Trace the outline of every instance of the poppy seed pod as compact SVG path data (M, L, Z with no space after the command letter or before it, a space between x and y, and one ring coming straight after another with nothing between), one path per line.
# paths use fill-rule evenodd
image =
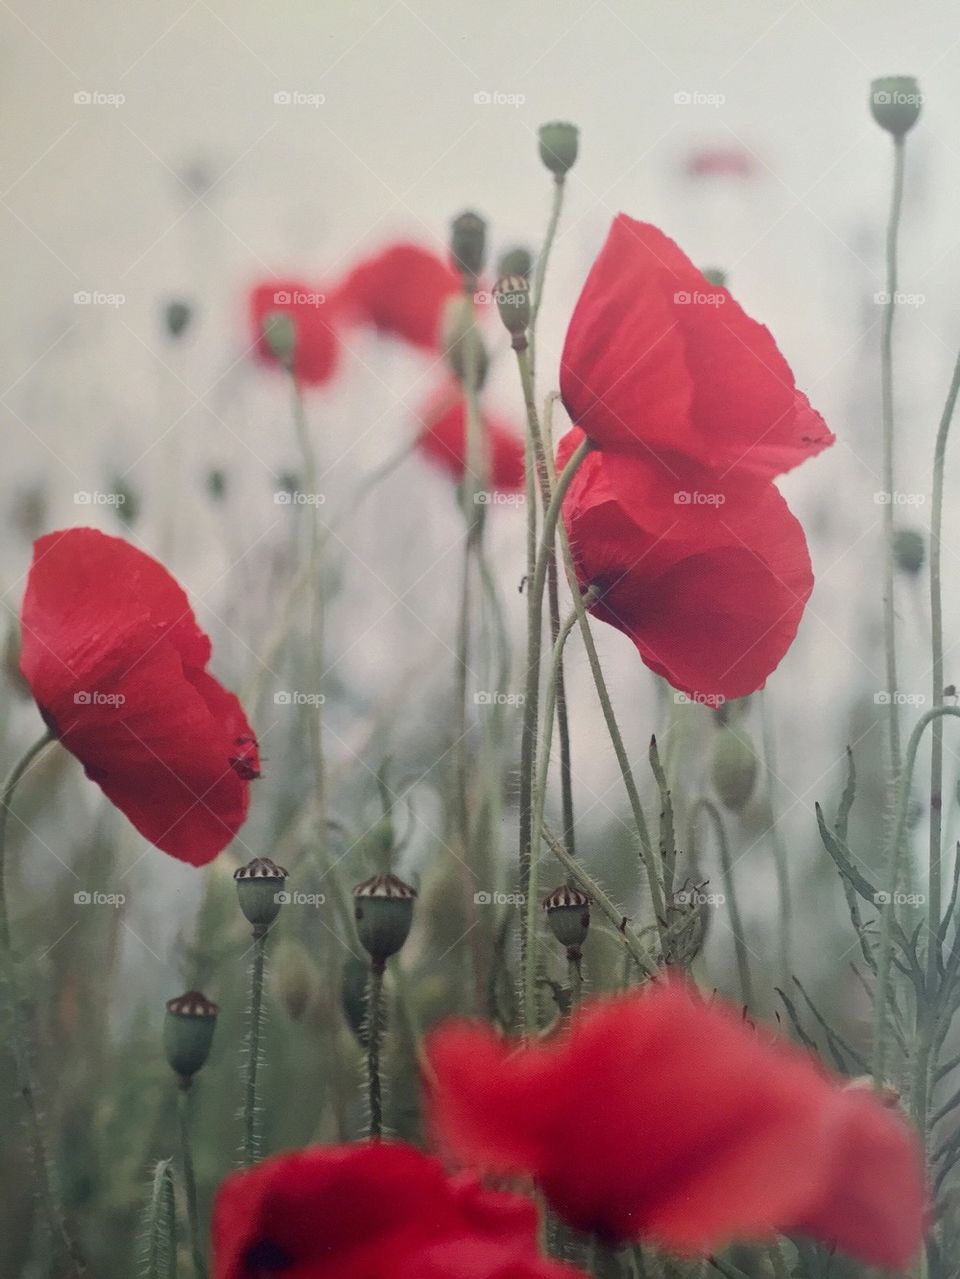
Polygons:
M919 116L923 100L916 78L911 76L890 76L874 79L871 84L870 107L874 120L885 130L898 139L902 139L915 123Z
M712 778L713 784L723 804L733 812L740 812L746 807L753 793L758 773L758 761L751 742L745 733L733 730L725 726L720 730L715 743L712 762Z
M268 858L254 858L252 861L236 870L234 876L237 886L239 904L244 915L253 926L255 936L262 936L276 918L286 897L282 887L289 873Z
M578 955L587 935L590 923L590 897L577 888L562 884L543 899L542 908L546 914L547 922L555 938L573 955Z
M270 311L263 318L261 326L263 338L270 352L278 362L288 369L292 367L296 348L296 327L290 315L281 311Z
M360 941L376 965L380 966L403 946L411 927L416 890L391 873L383 871L353 888L357 933Z
M526 247L518 246L504 252L501 256L498 263L498 276L519 275L529 280L532 274L533 264L533 255Z
M925 544L923 536L918 530L911 528L900 528L895 531L893 547L894 558L898 568L905 573L912 576L918 575L923 566L925 558Z
M191 321L193 313L191 306L184 301L175 299L169 302L165 309L165 323L167 330L171 337L178 338L182 336Z
M486 224L483 218L472 211L464 211L451 222L451 254L462 275L475 280L484 266L486 245Z
M507 275L500 278L495 286L494 294L499 314L504 326L514 339L514 348L518 346L518 340L522 340L521 350L526 344L526 333L530 319L530 290L526 278L520 275Z
M579 132L578 128L571 123L558 121L542 125L539 130L539 154L544 165L559 179L563 178L577 160Z
M198 991L190 991L167 1001L163 1033L164 1053L171 1068L179 1075L183 1086L189 1086L192 1076L202 1068L208 1057L212 1043L218 1010L218 1006Z

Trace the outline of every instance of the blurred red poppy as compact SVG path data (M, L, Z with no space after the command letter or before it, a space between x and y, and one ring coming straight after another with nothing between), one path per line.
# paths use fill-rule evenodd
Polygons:
M567 332L561 364L561 392L569 414L597 446L651 456L668 448L722 474L733 468L768 479L786 471L830 445L835 438L798 388L768 329L748 317L726 289L709 283L678 246L657 228L619 214L589 274Z
M595 450L587 454L566 494L563 516L581 589L595 588L590 612L632 638L646 664L676 688L695 696L741 697L760 688L791 646L814 583L803 530L775 486L734 474L721 479L675 454L658 462ZM575 429L560 441L557 466L562 467L583 436Z
M350 272L337 291L338 303L343 306L344 314L358 323L372 326L382 333L428 351L439 350L441 343L441 325L445 302L462 288L460 277L449 264L433 253L415 244L397 243L362 261Z
M458 385L450 385L432 398L419 414L422 429L417 440L417 447L422 454L445 471L458 483L463 480L466 466L466 403ZM482 423L489 468L488 487L495 492L515 492L523 489L525 476L524 445L520 436L502 420L483 414Z
M293 322L296 335L293 364L294 373L305 385L322 385L331 379L339 365L339 341L334 327L335 303L315 286L294 279L276 279L259 284L250 291L249 304L255 352L264 363L276 365L277 361L263 334L264 321L271 313L280 312L289 315Z
M683 1255L707 1254L735 1240L758 1241L800 1229L879 1266L906 1267L921 1246L925 1198L919 1150L907 1123L868 1094L845 1091L800 1050L759 1033L732 1010L703 1002L694 990L678 981L586 1005L553 1040L523 1047L505 1040L489 1026L461 1021L447 1022L428 1040L428 1055L437 1080L431 1096L434 1128L447 1151L479 1168L534 1176L551 1204L569 1224L612 1242L647 1238Z
M170 855L198 866L210 861L231 841L247 816L250 781L259 776L258 745L239 701L205 671L211 654L210 640L198 627L184 591L160 563L125 541L85 527L54 532L37 540L22 607L21 668L48 728L146 839Z
M537 1214L531 1200L485 1189L472 1177L448 1178L438 1161L409 1146L396 1143L364 1143L330 1148L316 1147L275 1157L225 1180L218 1193L213 1218L214 1279L254 1279L277 1273L293 1279L380 1279L387 1274L402 1279L577 1279L579 1271L541 1258L537 1252Z
M722 177L749 178L757 176L760 171L760 166L755 156L745 148L734 146L714 146L695 149L688 154L685 160L684 167L687 174L696 177Z

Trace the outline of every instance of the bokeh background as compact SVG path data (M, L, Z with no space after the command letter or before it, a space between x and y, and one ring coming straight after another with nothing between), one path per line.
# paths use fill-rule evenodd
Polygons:
M854 820L858 848L868 861L881 804L879 337L891 144L871 121L866 100L870 78L904 72L918 75L925 98L921 123L910 137L900 286L910 296L897 315L898 521L926 532L929 520L931 449L960 333L960 35L953 5L723 0L635 5L624 0L492 0L479 6L438 0L0 2L0 210L3 218L3 304L0 305L2 622L14 640L30 542L38 532L85 522L131 537L179 576L214 639L214 671L246 692L268 762L235 854L293 861L309 833L296 824L309 776L303 711L274 702L274 693L297 685L294 655L273 645L285 633L284 588L292 581L292 508L273 500L299 463L284 380L253 363L245 294L253 282L293 273L323 288L393 238L412 239L442 251L450 217L470 206L488 218L493 249L538 243L545 225L551 186L536 154L536 130L547 119L572 119L582 131L541 317L541 391L554 386L563 332L592 258L619 210L657 223L703 265L721 267L745 308L772 328L800 383L837 435L837 446L782 483L808 532L818 582L796 644L749 713L757 742L766 718L776 764L756 804L731 833L752 951L772 1012L777 920L773 850L784 849L794 892L795 963L853 1034L866 1029L867 1006L847 968L857 946L815 833L814 799L832 802L843 779L844 747L855 744L862 787ZM401 869L428 878L441 853L462 524L448 479L413 454L359 507L356 485L414 435L416 410L441 378L429 361L356 331L333 388L309 396L330 527L328 676L333 815L351 851L378 813L376 774L386 757L409 817ZM182 988L186 969L215 980L224 954L239 962L242 944L197 961L193 919L204 894L203 876L148 848L66 758L50 758L21 800L25 826L17 827L14 884L18 946L56 1010L40 1030L52 1111L102 1135L103 1109L76 1110L76 1097L95 1068L105 1068L108 1029L143 1063L151 1054L162 1001ZM582 853L629 898L632 855L617 769L590 691L589 672L575 644L570 651L575 773ZM623 636L596 627L631 747L642 762L651 729L663 730L670 706ZM900 576L898 598L903 686L916 700L930 697L926 579ZM507 506L490 513L499 580L513 631L522 627L523 514ZM944 532L947 680L960 684L957 580L960 506L949 468ZM710 716L702 707L673 711L676 738L691 788L703 785ZM505 337L490 327L494 364L486 404L520 429L520 399ZM11 762L40 727L35 708L7 678L0 739ZM309 963L344 963L352 941L334 911L303 927ZM118 1220L127 1221L150 1142L130 1155L116 1192ZM730 978L731 940L722 912L711 929L715 980ZM173 342L162 323L166 303L185 299L195 309L187 333ZM123 893L123 909L75 905L81 890ZM947 778L953 795L959 755L947 734ZM105 1060L90 1056L89 1017ZM503 848L510 850L512 813L504 814ZM339 974L323 981L331 1009Z

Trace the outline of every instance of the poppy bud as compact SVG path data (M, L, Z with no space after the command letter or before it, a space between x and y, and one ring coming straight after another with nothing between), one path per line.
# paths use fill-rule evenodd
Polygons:
M531 252L526 247L518 246L503 253L498 262L498 276L516 275L521 276L529 280L532 274L533 260Z
M732 811L739 812L745 808L754 790L758 769L758 762L749 738L744 734L725 727L720 730L714 748L712 764L712 778L713 784L723 804Z
M356 886L353 890L357 931L360 942L370 955L375 965L380 966L403 946L411 927L416 890L390 872L382 872Z
M485 381L489 360L477 325L472 300L460 295L449 299L444 310L443 323L443 342L447 363L453 374L461 384L466 384L471 369L468 359L468 344L472 345L473 377L475 388L479 389Z
M170 336L176 339L182 336L190 322L193 314L191 306L182 300L171 300L165 308L165 325Z
M508 275L502 277L495 286L495 297L500 317L505 327L514 339L513 346L517 348L517 341L521 340L520 350L526 346L526 333L530 318L530 292L527 280L521 275Z
M911 528L900 528L895 531L893 549L896 565L902 571L912 576L919 574L923 566L925 558L925 543L922 535L918 530Z
M255 936L262 936L277 916L286 895L283 891L283 885L288 875L287 871L267 858L256 858L234 872L241 910L253 927Z
M219 501L225 497L227 489L227 475L223 468L214 467L206 475L206 489L212 499Z
M727 278L726 272L720 268L712 267L703 268L703 274L708 283L716 287L725 287Z
M539 130L539 152L542 162L558 179L562 179L577 160L579 129L568 122L551 122L541 126Z
M194 1074L200 1070L207 1060L212 1043L218 1010L218 1006L198 991L190 991L167 1001L163 1033L164 1052L170 1066L180 1077L182 1086L188 1087Z
M479 215L471 211L466 211L457 216L451 224L451 252L454 260L463 275L475 280L483 268L485 258L486 236L486 223Z
M923 99L916 78L911 76L890 76L874 79L871 84L870 106L873 117L881 127L898 139L902 139L919 117Z
M571 953L571 957L578 956L588 932L590 921L590 897L576 888L562 884L543 899L542 908L546 914L548 924L555 938Z
M270 311L263 318L261 328L265 342L271 354L283 366L288 369L292 367L296 346L296 329L293 320L287 313L279 311Z

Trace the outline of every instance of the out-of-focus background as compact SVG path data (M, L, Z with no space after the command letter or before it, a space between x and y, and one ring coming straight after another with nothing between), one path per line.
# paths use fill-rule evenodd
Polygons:
M12 1L1 5L0 160L4 298L0 311L4 626L13 630L34 535L90 522L150 549L182 580L215 644L214 672L250 697L267 762L237 856L271 855L309 779L305 729L297 709L273 701L292 676L270 658L293 541L293 511L273 499L299 464L285 381L252 361L245 292L253 282L293 273L323 290L365 254L400 236L443 251L450 217L470 206L488 218L493 250L540 243L551 190L536 150L537 125L559 117L581 127L581 145L549 274L540 333L541 391L552 388L570 309L616 211L659 224L700 264L722 268L745 309L771 327L804 388L837 435L837 446L782 484L809 537L818 582L795 645L750 713L757 741L764 711L777 753L771 794L733 830L733 848L758 971L773 970L777 950L770 802L794 889L796 967L843 1007L854 1034L867 1009L845 969L856 948L814 827L813 799L834 802L851 742L864 777L853 827L866 857L881 803L880 517L879 350L891 145L867 110L868 81L879 74L917 74L926 100L910 138L897 335L898 521L927 532L933 440L960 333L960 37L953 5L759 0L637 5L620 0L498 0L471 6L434 0L334 0L278 6L239 0L161 0L149 6ZM355 836L377 815L376 772L387 757L414 816L400 866L412 876L429 873L449 741L461 521L448 479L412 455L358 508L354 487L414 434L414 413L441 377L429 360L353 331L337 382L308 398L333 541L327 658L333 818ZM50 1040L89 1015L88 965L103 962L112 973L108 1021L122 1027L145 1017L142 1044L152 1044L148 1011L182 988L202 876L150 849L62 756L28 795L14 869L18 947L60 1001ZM615 883L623 874L624 798L579 646L570 648L575 781L584 856ZM650 730L664 728L664 703L626 638L595 628L632 749L642 763ZM898 579L905 720L930 694L925 577ZM493 552L512 630L522 629L523 514L506 506L491 511ZM949 477L944 551L948 681L957 682L959 511ZM521 405L509 351L494 325L488 405L520 425ZM39 728L35 707L9 688L0 736L10 762ZM108 927L71 896L91 888L125 895ZM172 298L195 308L183 340L171 341L162 314ZM710 935L721 980L731 961L730 933L720 917ZM331 915L310 925L332 952L350 945ZM709 712L689 707L688 742L707 741ZM62 1055L47 1085L69 1089L73 1068ZM109 957L76 942L109 930ZM947 733L947 779L953 795L958 757Z

